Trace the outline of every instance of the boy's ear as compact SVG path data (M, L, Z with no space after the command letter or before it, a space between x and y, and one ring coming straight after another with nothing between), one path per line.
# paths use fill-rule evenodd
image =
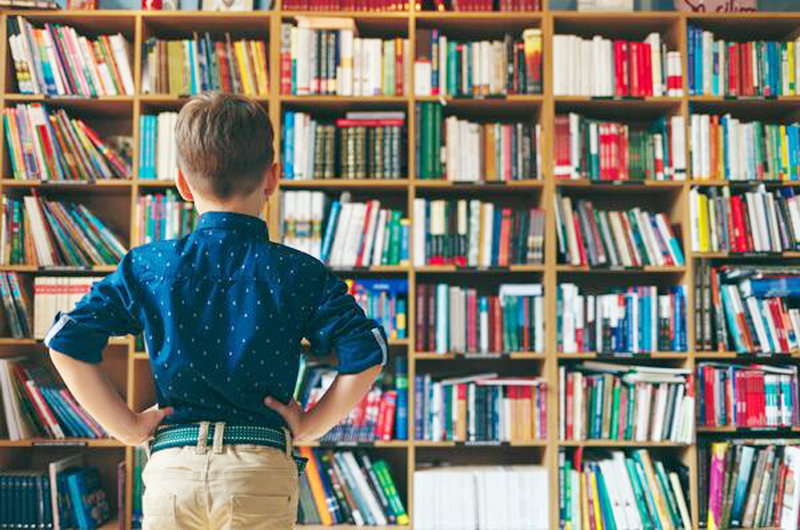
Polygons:
M187 183L185 176L180 168L178 168L177 173L176 187L177 187L179 194L185 201L189 202L193 202L193 196L192 192Z
M275 163L266 171L266 180L265 195L268 197L272 195L276 190L278 186L279 180L279 167L277 163Z

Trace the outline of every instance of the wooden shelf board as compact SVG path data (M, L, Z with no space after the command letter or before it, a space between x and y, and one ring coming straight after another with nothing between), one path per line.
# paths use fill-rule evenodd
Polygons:
M544 360L546 357L544 353L530 352L511 352L499 354L464 354L446 353L444 354L432 352L414 352L413 357L417 360L440 360L444 361L459 360L496 360L500 359L523 360Z
M334 10L330 11L326 10L283 10L279 13L284 17L324 17L366 19L395 18L404 19L408 18L410 14L409 10L362 11L360 10Z
M570 353L558 352L556 356L560 360L567 360L571 359L575 360L588 359L615 360L625 361L640 360L665 359L689 359L691 353L687 352L661 352L641 353L633 354L629 353L615 354L617 355L604 353L600 354L593 352L586 352Z
M122 443L114 439L98 439L76 438L68 438L61 440L35 438L37 439L28 439L16 441L6 440L0 440L0 447L50 447L79 446L84 445L88 447L99 448L121 448L126 447Z
M547 440L531 440L505 441L501 442L493 441L464 442L460 441L437 441L415 440L413 446L420 448L492 448L515 447L547 447Z
M539 264L533 264L529 265L519 264L515 264L508 267L492 267L488 268L476 267L478 268L457 267L454 265L430 265L414 267L414 271L421 273L441 273L482 274L500 274L512 272L543 272L546 266Z
M451 189L455 191L461 190L478 191L494 191L503 192L520 188L533 188L535 189L544 188L545 184L543 180L539 179L528 179L504 182L458 182L443 180L421 179L411 181L417 189Z
M447 20L451 19L458 20L483 19L489 19L508 20L509 18L524 19L536 19L544 17L542 11L439 11L427 10L425 11L416 11L415 18L423 20Z
M302 441L293 444L299 447L316 447L334 449L338 448L359 447L390 448L406 448L410 445L409 441L401 440L395 440L387 441L375 440L377 441L365 442L348 442L344 441L340 442L326 442L314 441L308 442Z
M131 95L99 96L65 95L61 96L53 96L41 94L6 93L3 97L9 102L18 102L22 103L33 102L41 102L45 103L50 102L56 103L83 102L89 101L101 104L104 102L133 103L137 96Z
M574 179L558 178L554 180L558 187L569 188L604 189L613 189L622 192L629 189L654 188L683 188L685 181L678 180L671 180L659 181L655 180L633 181L594 181L587 179Z
M407 103L410 99L410 96L347 96L325 95L282 95L278 98L280 103L285 104L295 104L299 103L308 104L329 104L333 103L338 105L349 104L353 104L357 105L366 103L389 104Z
M576 266L560 264L556 266L556 272L574 272L600 274L626 274L649 273L684 273L687 267L681 266L645 266L641 268L594 268L587 266Z
M165 105L182 104L188 101L193 96L191 95L182 96L170 94L146 93L148 94L141 94L137 96L138 100L144 103L158 105ZM271 99L267 96L263 96L260 95L256 96L248 96L252 99L264 103L268 102Z
M154 188L175 187L175 181L171 180L145 179L137 179L136 182L139 187L150 188Z
M686 182L692 186L707 187L714 187L739 186L743 187L760 185L780 187L795 187L800 186L800 181L782 180L752 180L748 181L726 180L690 180Z
M68 273L95 273L100 274L114 272L116 269L116 265L98 265L87 268L69 267L43 268L31 265L0 265L0 272L28 272L37 273L43 275L58 275Z
M0 337L0 346L9 345L43 345L43 339L24 338ZM123 337L111 337L108 342L108 346L128 346L130 339Z
M558 442L559 446L566 447L631 447L654 448L686 448L690 445L667 441L656 442L652 441L646 441L642 442L633 440L617 440L593 439L580 441L568 440L563 440Z
M697 433L731 433L746 434L777 433L800 432L800 427L796 426L788 428L784 427L747 427L725 426L718 426L714 427L697 425Z
M149 360L149 355L145 352L134 352L133 355L134 360Z
M389 338L388 341L389 346L408 346L410 343L410 339L406 338L402 339L394 338Z
M405 189L409 187L411 181L407 179L340 179L303 179L293 180L281 179L280 183L280 187L285 188L332 188L337 189L344 188L348 189L353 188L382 189L382 188L397 189Z
M38 179L24 180L8 178L2 180L2 186L5 188L45 188L49 189L56 188L65 190L74 189L78 189L91 191L94 187L103 188L116 188L127 189L132 187L134 181L125 179L115 179L99 180L91 182L87 181L54 180L46 181L42 181Z
M405 265L381 265L379 266L371 266L366 268L346 267L335 267L331 266L331 268L334 272L347 274L370 273L376 273L380 272L391 273L405 273L411 270L409 266Z
M743 254L739 253L719 252L700 252L692 251L691 257L696 258L745 259L764 259L787 258L800 258L800 251L785 251L781 253L749 253Z

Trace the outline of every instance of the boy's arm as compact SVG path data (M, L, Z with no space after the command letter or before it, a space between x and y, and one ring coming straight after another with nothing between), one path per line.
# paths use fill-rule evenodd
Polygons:
M67 386L78 402L113 437L127 445L137 445L147 440L160 421L170 413L171 409L151 409L137 414L128 407L98 364L93 364L81 361L50 348L51 359Z

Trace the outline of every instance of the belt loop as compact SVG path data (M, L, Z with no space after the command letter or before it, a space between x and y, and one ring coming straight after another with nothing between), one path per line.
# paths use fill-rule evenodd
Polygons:
M223 452L223 439L225 427L225 422L217 422L214 424L215 428L213 438L212 453L219 454Z
M197 438L197 442L195 450L196 454L205 454L207 450L207 439L209 427L209 422L204 421L199 423L199 429Z
M293 455L293 443L291 431L287 427L283 427L285 438L285 444L286 452L287 456L292 457Z

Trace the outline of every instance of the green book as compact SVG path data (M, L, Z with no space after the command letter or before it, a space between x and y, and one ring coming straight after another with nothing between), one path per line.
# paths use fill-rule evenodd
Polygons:
M392 477L387 464L385 460L378 460L373 463L373 466L391 507L396 516L398 525L407 525L409 522L409 518L405 509L400 499Z
M435 103L433 105L433 129L434 133L433 150L434 178L440 179L444 177L444 170L441 158L442 136L442 123L443 119L442 112L442 105Z
M674 526L678 528L682 525L677 500L671 487L669 481L666 471L662 462L654 459L653 463L657 481L661 488L662 492L662 496L665 500L670 517Z
M641 483L635 468L635 464L631 458L625 458L625 464L632 487L637 508L645 530L651 530L654 528L652 522L651 517L645 498Z
M621 380L619 384L614 384L613 391L612 409L610 431L610 439L615 440L619 439L618 433L619 431L619 422L620 416L619 411L621 388Z
M400 258L400 248L401 246L400 241L402 229L400 222L403 213L398 210L393 210L391 213L391 219L390 223L391 231L391 240L389 249L388 262L389 265L398 265Z

